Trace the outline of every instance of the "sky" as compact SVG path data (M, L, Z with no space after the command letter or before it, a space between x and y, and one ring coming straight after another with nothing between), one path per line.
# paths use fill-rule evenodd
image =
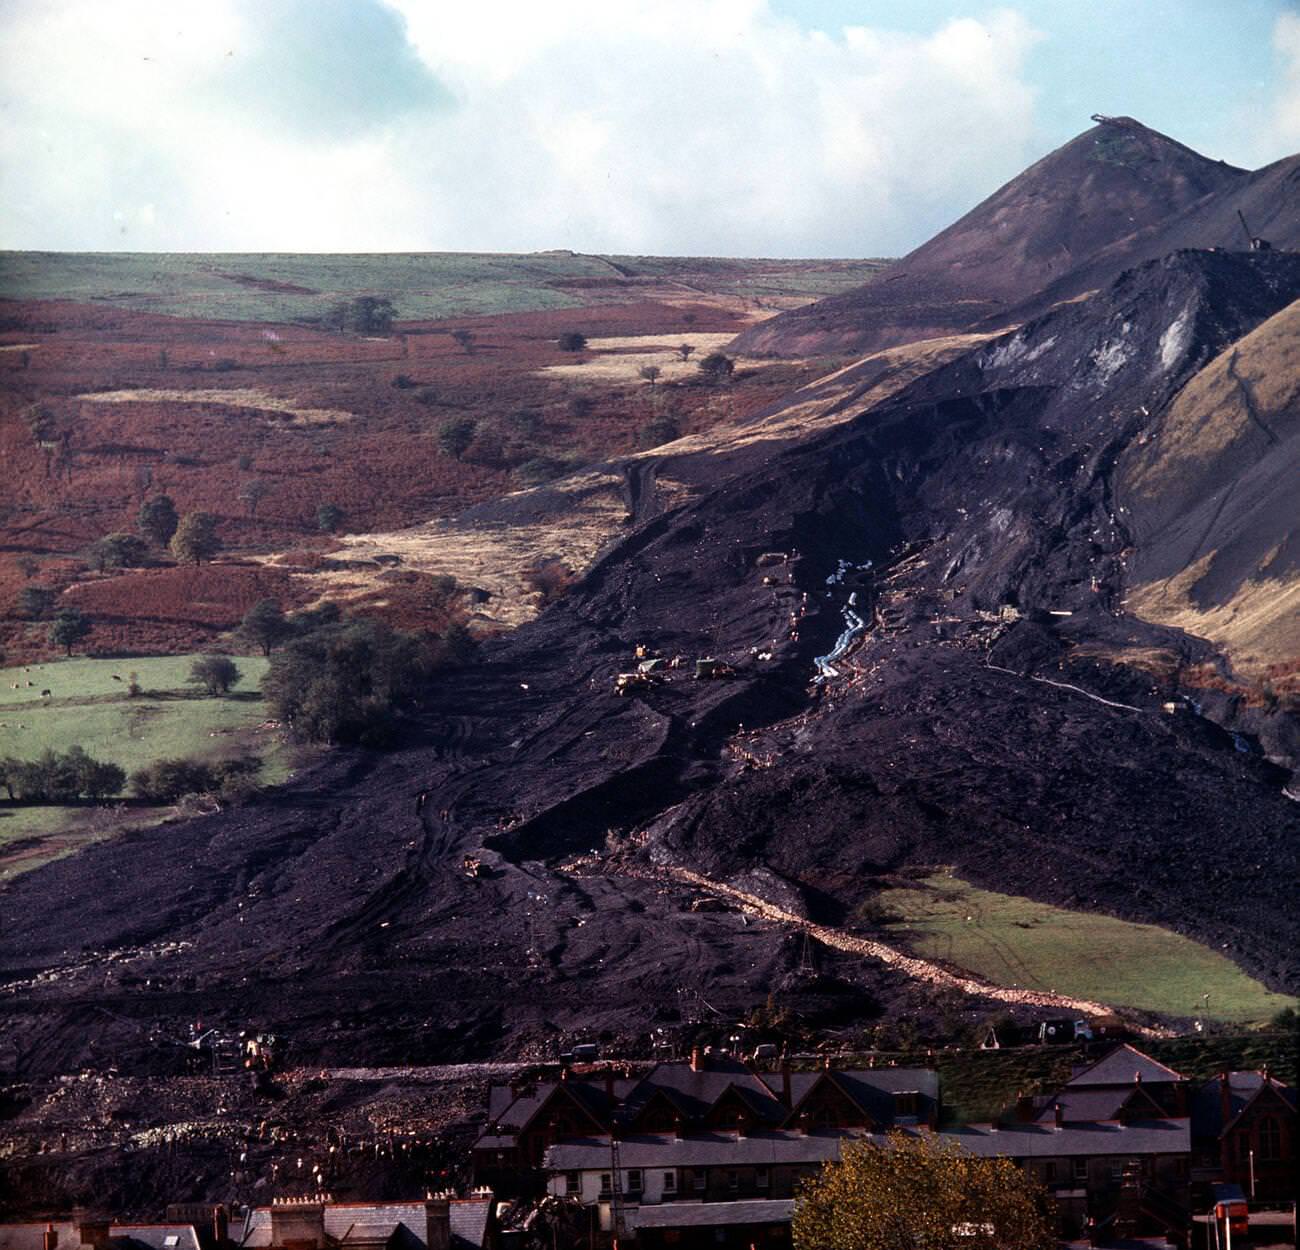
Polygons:
M1300 0L635 0L0 0L0 249L105 251L576 251L633 254L817 257L903 255L1034 161L1090 126L1090 113L1127 114L1215 158L1252 168L1300 150Z

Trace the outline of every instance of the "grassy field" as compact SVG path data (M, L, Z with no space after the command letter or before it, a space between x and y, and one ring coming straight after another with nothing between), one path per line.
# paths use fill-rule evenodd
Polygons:
M0 756L32 760L48 747L61 752L76 743L97 759L116 763L129 772L163 757L223 758L246 753L262 754L266 763L260 780L269 785L285 780L291 763L279 732L262 728L268 714L257 687L268 663L262 657L236 657L244 677L227 698L200 697L187 680L194 655L116 660L74 659L0 670ZM144 809L118 805L107 807L0 804L0 880L108 835L124 825L150 816ZM127 679L134 672L144 693L134 699L127 695ZM38 697L42 688L52 691L48 701Z
M1118 1006L1233 1023L1261 1023L1297 1001L1266 989L1222 955L1166 929L1052 907L1026 899L981 890L953 877L937 876L918 883L917 888L890 890L882 899L902 919L890 926L897 935L908 935L912 947L926 957L940 959L1002 985L1053 991Z
M648 290L621 281L650 279L657 295L732 295L748 299L807 300L863 284L883 266L881 261L766 261L677 258L606 258L561 251L514 255L451 253L340 255L311 254L137 254L0 252L0 296L16 299L99 301L138 311L224 320L287 321L319 315L340 297L367 292L391 298L402 321L582 307L594 303L625 302L645 298Z

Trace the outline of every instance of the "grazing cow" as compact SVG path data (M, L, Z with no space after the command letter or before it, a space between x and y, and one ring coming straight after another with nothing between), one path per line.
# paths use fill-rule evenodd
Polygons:
M120 676L116 674L111 674L112 680L120 682L123 680Z
M50 698L52 693L50 689L45 689L40 692L40 697L45 698Z

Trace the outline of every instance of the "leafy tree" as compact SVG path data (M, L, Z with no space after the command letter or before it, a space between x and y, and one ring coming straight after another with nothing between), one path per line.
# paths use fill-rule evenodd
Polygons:
M844 1143L842 1162L826 1164L819 1175L804 1184L796 1204L792 1231L795 1250L907 1250L922 1246L929 1250L1050 1250L1056 1244L1046 1212L1046 1195L1036 1181L1008 1158L980 1158L933 1133L914 1137L894 1132L884 1147L863 1143Z
M333 329L363 333L387 334L391 329L397 313L392 302L389 298L366 295L361 295L335 303L323 319L324 324Z
M323 503L318 507L316 516L318 528L324 533L335 533L343 524L345 517L343 509L332 503Z
M442 452L459 460L472 444L477 427L476 422L468 417L449 418L439 427L437 438L439 447Z
M712 352L699 361L697 367L706 379L715 384L719 384L729 381L734 373L735 365L734 361L721 352Z
M217 762L191 758L172 758L160 760L133 773L130 780L132 790L138 798L148 803L173 803L188 795L217 794L230 798L245 796L254 786L263 765L262 759L256 756L246 756Z
M145 500L140 507L137 524L140 530L148 540L161 547L169 544L177 529L179 518L173 500L164 494Z
M242 679L242 672L230 657L217 654L209 654L201 657L193 662L188 680L192 684L202 685L210 696L224 695Z
M100 572L110 568L125 568L138 567L148 560L148 550L144 541L135 534L116 532L104 536L94 543L88 553L88 557Z
M576 331L568 331L561 334L557 340L559 348L563 351L577 353L586 350L588 340L583 333Z
M475 336L473 332L464 328L451 331L451 337L466 354L472 354L474 348Z
M651 364L640 367L638 375L644 380L653 388L662 373L662 369L658 366Z
M277 602L268 598L255 603L244 615L239 630L241 636L260 647L265 656L269 656L275 646L291 634L292 628Z
M238 492L238 497L245 505L251 518L256 516L258 505L270 493L271 487L264 479L254 478L242 485Z
M678 356L683 363L687 362L689 358L696 350L694 346L688 343L682 343L677 349Z
M211 514L200 511L186 514L180 521L170 541L169 547L174 557L181 562L192 562L197 565L217 554L222 548L222 543L216 531L217 518Z
M75 745L62 754L47 748L35 761L19 761L11 759L0 761L0 786L4 787L11 801L69 803L82 796L98 801L120 792L125 784L125 773L116 765L96 760L87 754L82 747Z
M56 593L52 588L37 586L26 586L20 592L18 598L18 609L31 620L40 619L50 611L56 601Z
M398 632L374 620L346 619L313 629L271 657L270 667L261 687L276 715L300 738L320 742L355 742L377 746L390 736L393 712L413 698L429 669L428 653L416 637Z
M82 612L75 608L66 608L59 611L49 630L49 639L53 644L64 647L67 655L71 656L73 647L90 633L92 628L91 621Z

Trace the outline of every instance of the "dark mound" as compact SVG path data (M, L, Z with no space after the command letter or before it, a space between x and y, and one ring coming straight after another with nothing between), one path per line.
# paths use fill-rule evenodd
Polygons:
M1287 217L1283 197L1287 175L1275 165L1254 174L1209 159L1127 117L1104 121L1036 163L951 226L885 271L868 286L780 315L745 332L733 344L738 351L779 355L858 354L897 344L977 328L997 328L1015 324L1057 302L1110 283L1123 269L1181 247L1246 246L1234 210L1244 206L1255 230L1279 229ZM1035 298L1045 289L1052 292L1046 303ZM1291 220L1286 230L1300 230Z
M1116 459L1203 364L1300 294L1300 256L1182 253L1131 272L1093 299L1056 312L941 369L841 428L792 448L664 460L657 469L697 488L693 501L656 513L643 479L636 525L563 602L490 652L483 667L444 678L394 756L340 755L263 804L131 835L22 877L5 892L0 954L10 1063L25 1072L54 1071L96 1055L147 1062L144 1026L198 1019L287 1031L301 1056L406 1060L481 1054L577 1027L613 1035L676 1022L698 997L724 1016L763 1002L774 983L799 1007L799 942L776 926L688 908L694 891L662 875L674 866L745 881L834 924L860 902L872 873L942 861L984 886L1171 926L1223 949L1276 986L1295 987L1298 808L1281 794L1286 774L1200 716L1162 712L1175 683L1109 657L1160 650L1181 666L1213 660L1209 645L1121 613L1129 533L1112 494ZM610 685L638 642L689 655L720 654L739 669L731 681L674 680L639 697L614 698ZM820 971L861 989L864 1003L914 1004L918 994L895 972L829 953ZM823 686L809 688L814 656L830 652L852 609L863 622L858 648ZM772 586L755 560L774 549L793 554ZM465 853L482 854L487 872L469 878L460 865ZM1188 328L1171 354L1168 335L1177 318Z

